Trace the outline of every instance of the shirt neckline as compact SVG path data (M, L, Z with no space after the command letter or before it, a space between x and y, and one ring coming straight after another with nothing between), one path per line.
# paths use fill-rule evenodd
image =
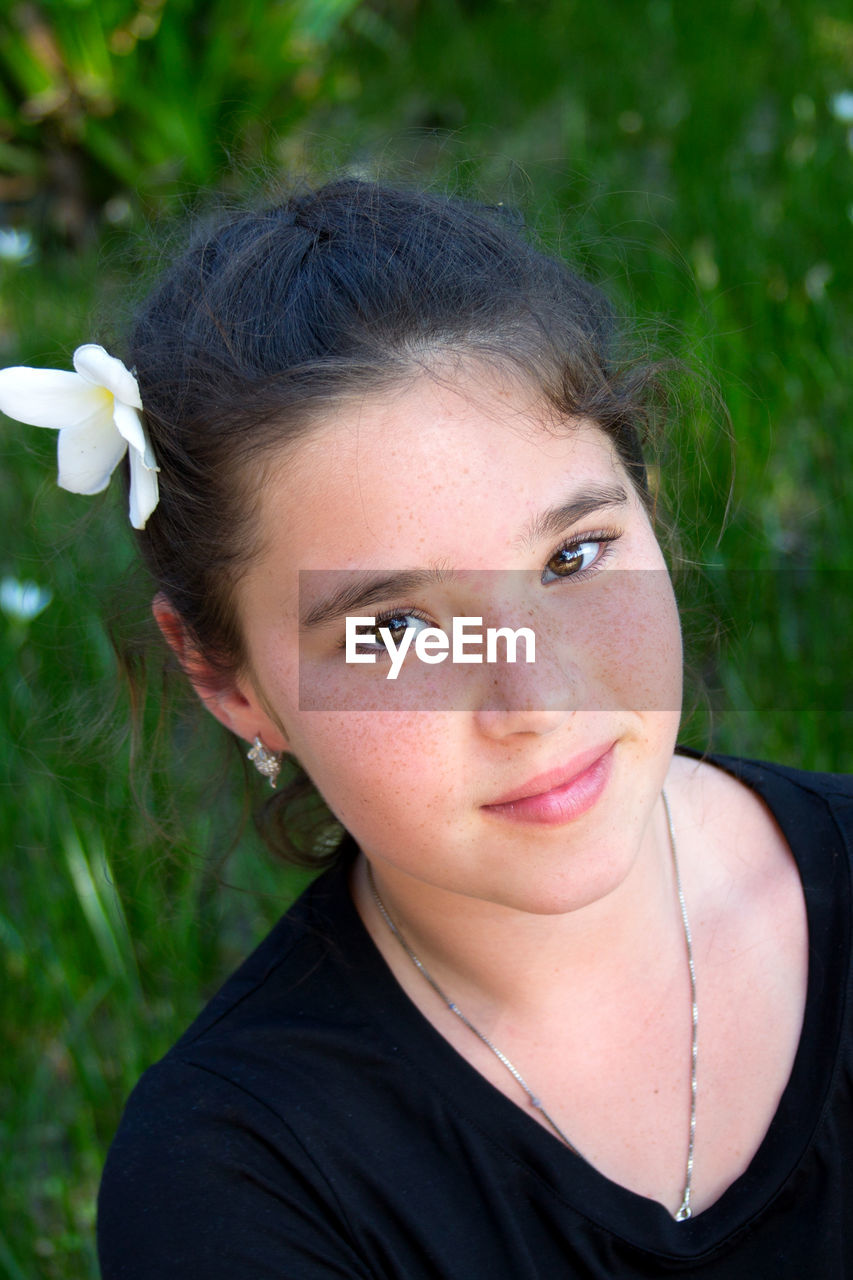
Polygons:
M695 1258L718 1246L767 1208L803 1160L815 1136L835 1072L844 1008L850 945L850 883L848 858L817 856L829 847L841 852L842 838L823 797L798 783L775 766L679 749L679 753L707 761L736 777L766 801L791 849L803 884L809 934L809 968L803 1024L792 1070L771 1124L749 1166L715 1203L687 1222L677 1224L662 1205L614 1182L567 1148L526 1111L496 1088L447 1042L403 991L363 924L350 895L348 883L349 857L327 880L334 899L335 928L344 975L356 1003L394 1044L398 1059L425 1080L464 1121L474 1125L498 1150L498 1159L523 1164L567 1209L642 1249L675 1258ZM837 960L830 966L824 962L828 954Z

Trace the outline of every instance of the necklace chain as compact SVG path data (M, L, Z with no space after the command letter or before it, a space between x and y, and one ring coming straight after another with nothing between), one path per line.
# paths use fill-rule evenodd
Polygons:
M691 1202L696 1122L698 1047L698 1011L692 937L679 868L674 828L666 793L661 791L666 816L678 898L685 942L691 993L691 1020L692 1024L690 1068L691 1085L690 1094L690 1113L686 1175L681 1205L674 1216L676 1221L683 1222L692 1216ZM581 1155L558 1124L546 1110L517 1068L499 1048L480 1030L473 1024L458 1006L445 992L410 946L388 912L378 892L369 860L367 863L367 876L372 896L385 924L417 969L447 1007L494 1055L516 1081L527 1096L530 1105L539 1112L543 1119L570 1151L577 1155Z

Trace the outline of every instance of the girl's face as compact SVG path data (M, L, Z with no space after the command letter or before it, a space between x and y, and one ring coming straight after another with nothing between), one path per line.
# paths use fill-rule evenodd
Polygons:
M382 876L537 912L564 911L601 897L622 880L636 857L671 758L679 721L681 694L681 635L671 585L648 516L606 435L585 420L559 425L531 390L482 366L450 381L421 374L401 390L342 407L265 481L259 502L263 550L239 584L237 601L247 646L248 668L218 712L240 735L292 752ZM431 624L452 635L454 617L482 618L480 627L530 628L535 636L535 661L507 662L500 644L497 662L425 664L411 649L393 681L382 641L373 643L374 665L346 663L345 617L388 616L394 642ZM408 586L375 586L360 604L352 591L403 570L441 570ZM330 612L329 600L344 587L350 596Z

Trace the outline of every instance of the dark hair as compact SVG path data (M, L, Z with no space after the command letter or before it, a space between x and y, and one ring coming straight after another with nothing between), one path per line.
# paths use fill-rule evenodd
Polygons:
M240 669L244 656L232 587L256 550L254 489L265 461L305 435L340 399L396 385L446 355L458 352L513 368L534 385L561 418L586 416L607 432L645 501L650 502L641 446L648 426L648 393L655 367L641 364L621 370L616 359L614 317L603 294L557 259L531 245L508 212L429 193L393 189L357 179L341 179L255 213L232 215L202 233L160 281L139 315L130 343L129 363L135 367L151 440L160 468L160 503L139 539L147 566L206 659L224 678ZM300 772L268 805L264 830L270 844L294 853L288 834L295 799L311 804L312 786Z

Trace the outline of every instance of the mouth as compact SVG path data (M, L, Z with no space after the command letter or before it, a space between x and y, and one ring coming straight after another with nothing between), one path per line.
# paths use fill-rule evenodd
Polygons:
M500 817L518 821L528 821L556 824L576 818L593 806L605 788L610 775L615 744L611 742L591 749L574 757L564 765L538 775L492 802L481 806L484 812Z

